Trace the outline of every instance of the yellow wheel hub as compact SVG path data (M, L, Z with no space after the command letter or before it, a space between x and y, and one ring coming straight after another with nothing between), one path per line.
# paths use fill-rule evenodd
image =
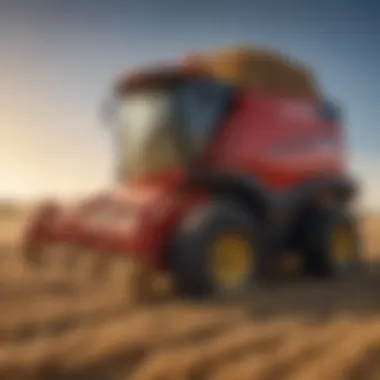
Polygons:
M254 248L247 237L238 233L228 233L219 237L214 243L211 250L211 271L213 278L217 285L225 289L230 290L238 288L244 284L252 272L252 268L254 263Z
M347 226L340 226L335 229L332 236L332 251L335 258L338 262L343 263L349 261L350 257L350 254L352 250L354 240L353 237L353 231Z

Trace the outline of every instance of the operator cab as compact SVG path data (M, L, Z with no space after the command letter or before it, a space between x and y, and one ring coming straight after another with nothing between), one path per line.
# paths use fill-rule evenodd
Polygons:
M111 122L116 140L118 152L119 177L121 180L139 177L148 177L175 171L183 171L196 163L200 163L205 153L210 152L208 145L216 140L215 135L226 123L236 101L254 93L271 97L276 100L286 99L316 102L320 98L319 90L308 70L298 63L280 54L263 50L238 48L211 54L202 54L190 57L181 64L159 70L150 70L127 77L118 82L114 98ZM324 104L320 112L324 117L335 120L335 112Z
M171 69L128 78L120 84L114 97L111 122L118 150L118 171L120 179L129 179L164 173L177 170L182 170L201 158L208 142L212 139L217 127L231 109L235 91L231 86L219 83L208 77L200 75L188 75Z

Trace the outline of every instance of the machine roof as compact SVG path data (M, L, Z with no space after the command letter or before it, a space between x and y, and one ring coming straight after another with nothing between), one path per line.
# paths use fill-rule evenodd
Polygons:
M219 81L228 83L240 88L248 88L256 92L261 92L279 96L315 98L319 96L319 91L313 74L307 67L294 59L282 53L258 47L243 47L223 49L209 53L194 54L187 57L181 62L174 65L158 68L150 68L122 77L118 84L118 91L153 83L169 84L190 76L206 76L211 77Z

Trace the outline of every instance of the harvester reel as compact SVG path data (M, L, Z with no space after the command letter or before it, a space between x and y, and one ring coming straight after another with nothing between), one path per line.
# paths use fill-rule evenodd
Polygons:
M92 267L92 274L91 276L93 280L98 282L105 281L110 274L111 268L112 259L103 252L97 252L94 256Z
M35 267L42 267L44 263L42 250L45 249L41 246L36 244L30 244L25 247L23 251L23 255L24 259L28 265Z
M76 252L77 254L77 264L75 269L78 273L78 275L83 277L83 280L88 281L92 283L100 283L106 280L109 270L109 266L110 258L101 252L95 250L89 249L80 249Z
M25 248L24 253L24 258L27 264L35 269L44 270L50 270L57 266L55 260L56 262L56 258L57 252L56 254L57 247L50 245L46 245L40 244L42 245L31 245Z
M76 269L77 263L78 253L78 249L71 245L67 245L62 251L62 252L57 253L61 255L62 255L61 260L61 264L64 271L64 272L69 274Z

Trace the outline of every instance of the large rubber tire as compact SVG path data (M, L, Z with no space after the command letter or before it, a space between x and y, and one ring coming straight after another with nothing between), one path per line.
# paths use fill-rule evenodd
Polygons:
M313 213L303 227L300 244L301 252L305 262L305 269L307 274L316 277L326 277L339 278L350 277L357 274L363 267L363 261L360 238L356 218L348 212L344 210L333 210L329 211L321 211ZM340 258L337 250L334 246L334 239L336 239L336 230L346 230L348 242L344 254L340 253Z
M239 204L230 200L219 199L198 207L185 216L178 230L171 253L171 263L175 286L180 294L192 297L207 297L214 296L218 298L228 298L244 294L251 289L256 280L260 278L264 267L264 254L260 237L259 227L253 216ZM249 247L249 253L251 262L235 289L227 289L220 284L213 275L213 271L211 258L213 245L218 239L230 233L236 233L243 236Z

